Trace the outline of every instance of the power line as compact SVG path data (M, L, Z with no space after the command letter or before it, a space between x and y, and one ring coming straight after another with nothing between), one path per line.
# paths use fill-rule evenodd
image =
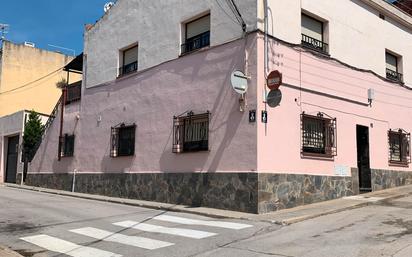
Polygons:
M35 80L30 82L23 85L10 90L2 92L0 92L0 95L13 92L28 86L44 79L58 72L64 68L65 67L62 67L50 73Z

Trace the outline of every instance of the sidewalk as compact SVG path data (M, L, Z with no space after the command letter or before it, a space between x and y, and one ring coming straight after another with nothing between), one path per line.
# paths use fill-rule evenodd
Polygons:
M23 256L11 250L6 247L0 245L0 256L3 257L23 257Z
M377 202L392 199L400 198L405 196L412 195L412 185L400 187L354 196L301 206L289 209L281 210L276 212L264 214L254 214L231 211L202 207L192 207L188 206L129 199L111 197L71 192L42 188L27 186L22 186L14 184L2 184L5 186L12 188L28 190L73 197L122 204L147 208L171 211L176 212L182 212L201 215L216 218L247 219L245 220L259 221L287 225L318 217L351 209L358 208L373 204Z

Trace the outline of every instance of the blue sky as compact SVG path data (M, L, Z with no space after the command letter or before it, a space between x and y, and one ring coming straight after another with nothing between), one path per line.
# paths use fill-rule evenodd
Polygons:
M110 0L12 0L2 0L0 7L0 23L5 23L10 25L9 32L6 36L6 39L18 43L29 41L35 43L37 47L45 49L56 50L71 54L72 52L50 47L48 44L56 45L68 48L74 49L77 54L81 53L83 48L83 34L84 24L93 23L103 15L103 5Z

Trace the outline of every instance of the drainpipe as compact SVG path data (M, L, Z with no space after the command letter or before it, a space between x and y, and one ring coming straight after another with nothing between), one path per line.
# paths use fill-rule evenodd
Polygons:
M265 79L267 78L268 60L268 0L264 0L264 75ZM266 86L265 88L265 94L266 92Z
M63 130L64 108L66 100L67 90L67 89L65 86L62 91L61 111L60 116L60 125L59 138L58 155L58 161L62 160L61 159L61 139L63 135Z

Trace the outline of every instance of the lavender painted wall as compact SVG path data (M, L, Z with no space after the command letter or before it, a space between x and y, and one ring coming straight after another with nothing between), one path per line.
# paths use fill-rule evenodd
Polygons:
M257 58L255 33L246 38L185 56L138 73L89 89L84 90L81 102L69 106L65 112L64 133L70 133L74 131L76 136L74 158L63 158L61 162L57 162L58 129L59 119L55 120L30 167L30 173L45 173L49 172L62 173L72 172L76 168L77 172L90 173L181 172L245 172L256 171L257 132L255 123L248 123L248 112L243 113L239 111L238 95L232 89L230 83L230 75L233 70L243 70L252 77L256 77L256 64ZM198 112L211 111L210 134L210 152L176 154L172 153L172 117L191 110ZM137 123L135 157L109 158L110 142L110 127L122 123ZM249 109L256 108L256 84L254 80L250 80L247 98ZM80 114L80 121L76 121L76 114Z

